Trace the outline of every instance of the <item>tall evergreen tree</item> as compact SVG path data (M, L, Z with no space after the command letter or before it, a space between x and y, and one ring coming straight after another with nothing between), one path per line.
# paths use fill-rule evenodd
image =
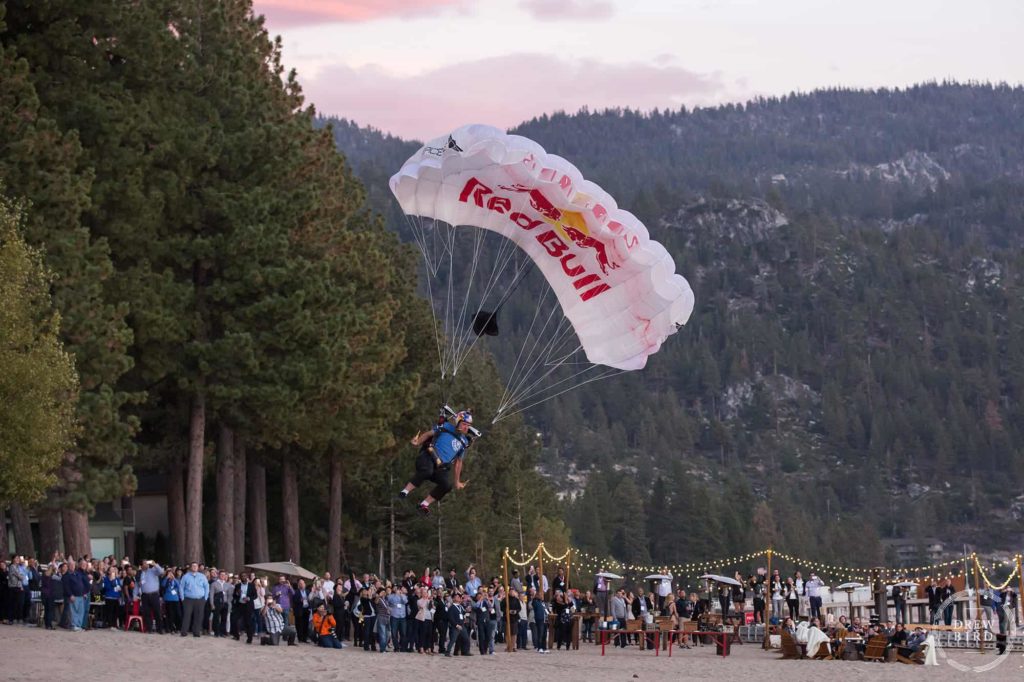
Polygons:
M67 350L73 354L81 385L76 419L82 426L65 459L55 490L46 503L50 510L63 508L65 519L65 546L76 553L88 552L86 516L95 504L130 492L135 484L128 460L137 423L125 409L133 395L120 389L117 383L133 364L128 352L133 339L126 322L127 306L111 302L106 290L113 273L107 242L91 230L88 211L94 175L88 155L82 152L75 126L62 119L66 111L53 100L63 101L62 88L83 86L89 79L78 79L96 63L83 61L80 36L89 32L79 25L69 7L9 1L0 26L0 173L7 180L7 193L30 200L32 208L25 222L25 240L42 248L46 265L54 274L54 303L61 312L61 334Z
M55 474L74 437L77 384L72 358L63 348L59 337L60 317L54 308L50 294L50 275L43 265L39 252L29 247L21 237L18 213L10 202L0 196L0 509L11 503L18 552L28 552L32 544L31 531L26 536L27 518L22 505L40 500L56 478Z

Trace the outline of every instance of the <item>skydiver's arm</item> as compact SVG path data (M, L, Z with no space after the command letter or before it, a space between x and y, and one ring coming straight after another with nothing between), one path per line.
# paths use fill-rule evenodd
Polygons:
M461 456L454 461L455 481L455 489L463 489L468 483L468 481L461 481L461 475L463 464L463 460Z
M433 434L432 430L428 430L424 432L418 432L411 440L411 445L418 447L421 446L432 438Z

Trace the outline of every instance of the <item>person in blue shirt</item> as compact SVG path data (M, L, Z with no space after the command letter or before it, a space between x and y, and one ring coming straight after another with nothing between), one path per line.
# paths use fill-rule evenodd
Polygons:
M206 603L209 597L209 582L205 575L199 572L199 566L198 562L191 562L189 572L179 581L184 602L184 617L180 636L185 637L191 629L194 638L200 638L203 624Z
M434 501L442 499L452 488L448 475L449 469L454 469L455 477L454 489L463 489L469 481L461 481L463 461L466 450L472 443L469 433L473 415L467 410L456 413L453 424L446 420L425 432L418 432L411 441L412 445L420 448L416 462L414 475L398 496L404 500L411 491L427 481L435 482L434 490L419 504L419 511L425 515L429 513L429 507Z
M121 612L120 605L122 586L122 582L118 575L116 567L111 566L108 571L107 575L102 578L102 595L104 599L104 621L107 628L112 628L119 627L121 619L120 614Z
M175 632L181 630L182 616L182 599L180 582L175 576L173 569L168 568L165 577L161 582L161 586L165 611L167 620L167 629L171 632ZM157 618L159 622L159 616Z

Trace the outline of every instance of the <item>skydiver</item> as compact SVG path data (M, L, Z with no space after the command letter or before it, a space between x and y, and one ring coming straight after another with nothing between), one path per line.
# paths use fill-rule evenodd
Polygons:
M400 499L406 499L410 492L428 480L435 483L434 489L419 505L419 512L424 515L429 514L429 505L436 500L440 500L452 489L448 475L449 469L454 468L455 476L455 489L462 490L469 482L460 480L465 451L472 443L470 432L472 421L472 415L467 409L454 415L454 426L447 419L424 432L418 432L410 441L411 445L421 448L415 462L415 474L399 494Z

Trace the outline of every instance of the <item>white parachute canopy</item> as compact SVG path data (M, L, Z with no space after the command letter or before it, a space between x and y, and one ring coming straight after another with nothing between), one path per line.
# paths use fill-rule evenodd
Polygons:
M515 364L529 366L533 351L546 355L538 364L547 377L552 364L561 364L574 353L561 345L572 331L587 362L615 370L638 370L691 315L695 298L685 278L675 272L675 262L662 245L650 239L647 229L635 216L619 208L612 197L563 158L546 152L538 143L485 125L467 125L431 141L414 154L390 180L390 187L409 220L431 276L446 271L450 283L430 295L434 301L445 301L443 314L435 304L435 318L452 347L439 350L442 375L454 374L481 332L472 333L473 312L468 307L482 305L489 295L501 306L505 299L498 281L507 270L514 282L503 290L509 294L532 263L548 282L566 323L547 329L552 319L535 318L535 323L544 324L532 351L521 352ZM455 270L469 271L471 280L481 266L475 260L488 233L503 236L495 262L481 269L480 276L489 280L476 290L477 299L470 303L470 283L465 292L450 289ZM525 379L502 406L520 402L537 388L530 379ZM469 256L456 259L455 236L475 233Z

